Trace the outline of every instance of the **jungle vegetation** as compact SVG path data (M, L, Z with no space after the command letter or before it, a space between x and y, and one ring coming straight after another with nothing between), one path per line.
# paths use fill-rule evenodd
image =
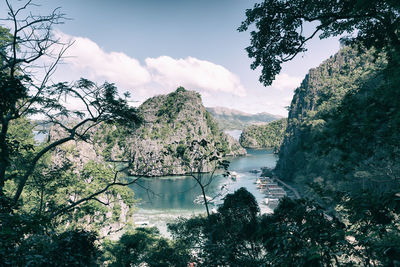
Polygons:
M252 68L262 67L260 82L269 85L281 69L281 65L306 50L306 42L318 34L320 38L349 34L341 40L345 46L338 54L311 72L296 91L290 108L287 129L280 151L280 157L275 174L299 187L306 198L297 200L284 198L271 215L260 215L255 197L242 188L227 196L216 213L181 220L169 225L172 238L161 237L156 229L131 228L127 222L120 240L110 241L102 235L101 226L121 222L134 205L132 194L125 186L136 182L126 178L121 169L103 162L91 161L79 166L72 160L74 151L68 151L68 142L83 142L91 140L93 127L109 123L118 123L134 130L142 121L136 109L129 106L126 99L118 96L116 87L110 83L98 85L84 78L71 85L67 83L51 84L49 78L70 44L63 44L52 35L52 27L66 19L58 9L46 16L19 17L22 12L30 8L31 1L14 6L6 0L9 24L0 28L0 266L93 266L100 265L123 266L186 266L190 263L207 266L398 266L400 262L400 165L399 159L400 99L398 92L400 84L400 3L395 0L322 0L265 0L246 12L246 18L238 31L251 30L251 45L246 49L253 60ZM31 115L40 115L61 133L39 144L33 138L35 123L30 120ZM53 53L54 62L47 66L43 78L39 82L28 69L36 66L39 58ZM85 112L69 109L58 100L64 97L73 97L81 101ZM305 35L304 25L311 22L317 25L311 35ZM164 115L172 119L174 115L166 107Z

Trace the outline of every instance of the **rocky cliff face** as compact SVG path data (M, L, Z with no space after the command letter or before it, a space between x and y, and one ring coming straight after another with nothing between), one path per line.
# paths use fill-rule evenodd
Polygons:
M133 163L131 173L137 175L155 176L179 174L184 174L193 171L194 161L197 152L193 148L193 144L203 140L207 142L206 150L209 151L220 151L221 155L234 156L245 154L245 150L232 138L221 132L216 122L202 104L201 98L198 93L191 91L187 91L181 87L174 92L167 95L161 95L149 99L140 106L139 110L143 116L145 123L131 136L127 142L128 149L126 153L129 158ZM208 164L204 164L201 171L205 172L210 171L212 167ZM203 150L199 153L206 155L206 151Z
M368 51L361 54L356 48L344 47L336 54L316 68L310 70L300 85L295 91L290 107L288 118L288 124L284 140L280 149L279 160L275 170L283 179L291 179L294 173L298 170L302 169L307 161L306 155L303 151L315 141L310 133L316 133L322 130L326 122L327 114L331 114L340 104L346 94L359 88L378 69L382 68L382 58L375 63L373 51Z

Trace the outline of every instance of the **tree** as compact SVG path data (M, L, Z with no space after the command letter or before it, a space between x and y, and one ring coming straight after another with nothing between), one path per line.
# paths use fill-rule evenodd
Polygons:
M133 129L140 123L141 119L135 108L130 107L127 100L129 93L120 98L116 87L110 83L99 85L83 78L74 83L52 83L51 77L66 51L73 43L63 43L52 35L53 26L64 22L67 17L56 8L49 16L34 15L28 10L35 4L30 0L13 4L5 0L8 13L7 17L0 20L5 23L0 26L0 265L33 264L41 264L39 260L46 256L47 250L32 247L55 243L64 238L68 241L76 237L86 239L91 249L95 250L93 243L96 238L85 232L76 235L75 223L89 215L97 218L89 220L95 224L101 222L105 212L97 204L118 210L117 206L123 198L130 197L116 187L131 185L136 180L126 180L118 168L114 170L108 166L99 163L87 164L83 169L72 169L73 165L64 157L61 162L53 162L54 151L62 149L69 141L89 142L94 131L99 124L116 122ZM41 124L49 126L59 134L50 136L47 141L37 144L33 139L33 129L36 124L29 119L33 116L38 116ZM67 104L70 100L78 101L83 108L71 109ZM84 264L92 260L94 254L89 251ZM71 261L79 261L79 254L71 255ZM65 249L64 254L73 253ZM43 66L43 62L51 62ZM52 251L57 254L61 251Z
M220 168L224 169L225 173L222 175L228 176L230 172L226 172L229 166L229 161L223 159L224 150L219 143L211 143L204 139L200 140L202 141L193 140L188 147L182 146L178 146L177 150L178 156L182 158L187 167L191 171L187 174L194 179L199 186L201 190L204 203L208 217L210 215L209 206L209 200L207 199L206 190L207 188L212 182L215 177L215 172ZM211 174L204 176L204 173L211 170ZM212 149L216 147L216 150Z
M205 266L352 266L354 259L353 255L360 250L345 238L348 234L346 226L334 215L328 215L326 210L313 201L305 200L292 200L288 198L282 199L273 214L261 214L256 199L243 187L231 194L227 195L223 204L218 209L217 213L212 214L208 217L200 216L187 219L181 218L175 223L167 225L175 241L180 242L191 248L195 262Z
M336 1L322 0L266 0L261 3L255 4L253 9L249 9L245 12L247 17L238 29L240 32L247 31L253 24L257 30L251 30L251 45L246 50L250 58L255 58L250 68L262 67L262 73L259 79L265 86L270 85L281 69L282 63L289 61L301 53L306 51L306 43L318 34L320 39L346 34L350 35L342 39L346 44L355 43L360 43L367 48L374 47L379 51L384 50L390 53L391 49L400 52L400 2L395 0L342 0ZM311 33L307 32L306 27L317 24Z
M261 241L258 234L259 216L259 207L253 195L244 188L241 188L233 193L226 196L223 204L218 209L217 213L213 213L206 217L202 216L193 217L188 219L182 218L175 223L167 225L176 241L184 244L190 248L192 252L194 261L205 266L264 266L265 261Z
M26 241L21 247L19 251L18 256L14 262L6 262L11 266L97 266L97 259L100 253L100 251L96 243L97 237L95 233L82 230L70 230L59 234L55 234L51 236L43 234L44 235L33 235L28 237Z
M339 219L332 215L328 215L326 211L315 202L303 199L295 200L284 198L280 202L273 214L261 217L260 228L260 234L263 245L267 253L266 257L271 265L276 266L339 266L352 263L350 257L353 252L353 248L346 238L346 227Z
M306 50L305 44L318 33L320 38L350 34L342 39L344 44L351 44L311 73L296 91L289 114L287 135L277 167L279 174L286 179L293 179L303 191L314 198L314 202L299 199L296 204L283 200L273 215L264 220L264 229L277 234L264 241L265 248L271 252L276 250L276 265L330 265L335 261L342 262L344 255L362 266L396 266L399 259L398 245L400 240L398 220L399 162L399 137L397 129L399 124L399 101L397 97L400 83L399 76L400 34L400 2L391 0L373 1L354 0L344 1L281 1L267 0L246 12L247 18L238 30L246 31L254 24L256 30L251 33L251 45L247 49L250 57L254 58L253 69L259 66L263 68L260 81L269 86L281 69L281 65ZM326 220L326 209L331 209L338 219ZM306 27L316 25L310 35Z
M129 231L123 235L118 241L114 241L107 240L104 244L105 255L104 259L107 264L111 266L141 266L144 264L151 267L162 266L187 266L190 258L186 247L178 243L167 239L160 236L158 229L154 228L138 228L133 231Z
M1 101L0 118L1 127L0 138L0 196L12 199L9 204L12 208L16 206L27 183L41 158L55 148L69 141L78 139L86 142L89 138L90 130L98 124L106 122L121 122L133 127L141 121L135 109L129 106L126 99L119 98L116 86L109 83L98 85L86 79L82 79L73 84L63 83L50 84L50 78L65 52L73 43L62 43L52 35L52 26L65 22L65 15L56 8L49 16L37 16L30 13L26 17L20 18L33 3L29 0L19 8L15 8L6 0L9 16L3 20L9 22L10 29L2 28L1 47L0 51L1 61L0 97ZM9 133L10 124L15 120L32 116L32 115L41 116L45 122L58 127L65 133L42 147L36 147L29 161L16 177L7 175L11 168L11 154L16 152L15 149L26 149L28 148L11 145L17 140L13 140ZM4 191L5 182L12 178L17 184L12 196L5 196ZM78 100L82 106L82 110L71 110L61 99ZM38 61L45 57L54 58L53 62L41 68ZM35 68L40 68L44 73L41 79L32 75Z

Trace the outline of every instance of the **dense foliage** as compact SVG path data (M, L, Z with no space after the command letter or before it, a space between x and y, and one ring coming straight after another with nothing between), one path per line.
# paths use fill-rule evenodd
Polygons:
M320 31L323 38L357 30L355 36L346 40L354 45L346 47L319 67L312 70L295 93L290 109L286 133L275 173L298 186L303 194L314 200L283 198L273 214L261 215L256 198L243 188L227 196L217 212L203 216L181 219L169 226L173 239L166 239L155 229L128 229L117 242L100 239L129 224L134 202L131 190L124 187L135 182L126 178L118 167L104 162L131 151L116 151L116 147L127 146L125 138L141 119L125 98L120 98L114 84L97 85L83 78L72 85L65 83L48 85L50 76L69 44L61 44L51 38L52 26L63 22L64 15L55 11L48 16L32 16L21 19L17 16L30 7L30 1L15 10L6 0L10 29L0 28L0 266L90 266L107 264L113 266L186 266L193 263L205 266L398 266L400 261L400 102L398 91L400 85L399 2L394 0L371 1L357 0L343 1L267 0L247 12L247 18L239 30L245 30L254 23L258 31L253 31L249 55L255 59L252 68L263 66L261 81L269 85L283 63L305 50L304 44ZM221 158L230 148L215 122L202 106L198 110L184 107L200 97L180 87L170 95L152 99L160 102L152 122L152 128L141 128L139 134L153 142L166 140L171 129L185 137L162 146L161 152L181 160L180 165L198 173L197 180L206 203L205 187L209 183L201 178L204 165L211 162L218 163L226 170L228 163ZM35 142L33 131L37 125L28 118L33 115L41 115L50 127L49 137L42 143ZM39 83L28 69L37 67L34 62L45 55L55 57L55 62L46 67L47 72ZM70 109L59 100L72 97L82 102L85 111ZM310 36L303 35L303 24L315 21L321 22ZM102 155L83 157L81 152L89 145ZM276 123L262 133L282 132L283 123ZM203 119L201 128L198 117L184 117L188 110L195 111ZM162 164L160 157L151 151L147 154ZM52 55L55 45L62 45L59 54ZM112 128L105 123L116 123Z
M377 56L376 51L345 47L339 53L310 72L300 87L296 89L290 109L286 136L281 148L280 156L275 172L283 179L293 182L301 190L303 195L313 198L326 208L334 211L349 228L348 235L355 239L353 243L362 248L357 254L360 264L368 266L375 262L379 265L393 266L399 260L400 252L397 247L400 240L399 211L400 200L397 194L400 190L399 134L397 130L400 126L400 102L397 96L400 84L398 78L399 68L397 62L392 62L396 53Z
M123 234L121 238L117 241L111 241L107 240L103 243L104 249L103 261L109 266L142 266L146 263L146 266L155 267L181 266L186 267L190 259L189 252L186 246L177 242L172 241L162 237L156 228L137 228L133 231L129 231Z
M262 67L262 72L259 81L269 86L282 68L282 63L292 60L298 54L307 51L306 46L307 42L318 34L320 39L347 34L347 38L342 38L347 44L354 43L362 44L368 48L374 47L379 50L389 50L400 45L399 29L400 25L400 1L392 0L340 0L336 1L324 0L266 0L261 3L256 3L253 8L246 11L246 20L242 22L239 31L245 31L255 26L255 30L251 30L251 45L246 49L250 58L254 59L251 68Z
M367 50L357 46L344 48L337 54L310 72L296 91L290 107L286 136L281 148L279 161L275 171L281 178L291 181L307 196L312 197L322 205L335 213L348 228L348 235L355 239L351 242L361 248L353 257L358 258L357 263L368 266L374 263L391 266L399 261L399 252L397 248L400 238L399 223L399 198L396 194L400 191L399 171L400 165L398 154L400 144L398 135L400 107L398 95L399 79L398 53L396 48L381 54L377 49Z
M282 63L291 60L299 53L306 51L305 43L319 33L321 39L348 33L350 37L342 38L343 43L352 45L343 48L334 56L309 73L295 92L289 111L288 126L275 171L280 177L295 184L305 196L311 197L320 205L334 213L346 227L349 243L357 248L350 257L343 248L341 253L355 260L355 264L367 266L397 266L400 256L398 245L400 239L399 216L400 169L399 148L400 106L398 94L400 83L399 77L400 71L399 2L390 0L374 1L355 0L351 1L281 1L267 0L246 12L247 18L238 30L245 31L254 24L255 30L251 32L252 43L247 49L250 57L255 58L251 68L262 67L261 82L268 86L280 71ZM314 29L310 34L306 27Z
M53 36L52 27L63 22L66 17L57 9L47 16L39 16L29 12L30 8L36 5L31 1L12 3L5 1L7 12L0 28L0 266L49 266L93 265L97 256L98 236L106 235L115 230L111 225L121 222L123 217L129 217L134 203L132 191L122 187L133 183L124 179L119 169L96 159L84 159L76 148L83 147L89 143L94 129L98 124L116 122L134 128L140 119L135 108L129 107L126 96L121 99L115 86L109 83L98 85L86 79L81 79L74 83L63 83L51 84L50 78L65 51L72 44L63 44ZM41 143L34 141L34 130L38 126L29 119L33 116L44 118L40 121L51 128L47 139ZM81 104L82 108L74 109L69 106L66 99L75 100ZM35 76L33 69L41 71L41 75ZM37 62L46 57L45 63Z
M118 169L102 162L88 161L81 166L77 146L72 143L66 143L53 152L43 156L37 164L30 180L28 180L18 205L11 210L6 197L2 199L0 210L0 264L13 265L66 265L70 262L92 261L97 256L98 236L103 237L118 231L130 223L134 204L133 191L127 187L118 187L117 185L129 184L118 171ZM47 145L47 141L38 145L33 138L33 123L25 118L21 118L10 124L9 135L20 148L17 153L12 154L12 163L5 174L12 177L18 176L37 149ZM14 179L6 180L4 191L5 197L13 193L16 186ZM78 250L79 246L87 246L84 251ZM65 245L65 250L60 249Z
M189 219L181 219L177 222L168 226L175 240L191 248L192 260L202 266L331 266L355 264L359 259L357 253L364 251L347 240L346 236L350 233L342 222L333 215L328 215L327 211L313 201L283 199L272 215L260 215L258 205L254 197L246 189L242 188L234 193L227 195L223 204L218 208L218 212L206 217L193 217Z
M331 121L336 119L336 115L332 115L342 105L341 103L346 94L355 94L361 86L376 86L371 81L378 82L379 78L378 72L383 70L386 65L386 60L382 57L375 59L372 51L363 53L355 48L346 47L315 69L311 70L302 83L296 90L289 110L288 125L284 142L281 149L280 158L276 168L284 179L290 179L296 170L302 170L306 171L303 164L307 164L306 156L303 148L317 147L316 141L318 134L320 140L326 139L322 134L326 126L326 121ZM351 116L363 111L363 109L358 109ZM316 168L316 171L324 171L324 169ZM360 139L351 139L356 143Z
M287 119L285 118L280 120L271 122L265 125L253 125L249 127L244 129L240 137L239 141L242 146L248 148L265 148L272 149L276 152L278 152L284 137L285 132L287 124Z

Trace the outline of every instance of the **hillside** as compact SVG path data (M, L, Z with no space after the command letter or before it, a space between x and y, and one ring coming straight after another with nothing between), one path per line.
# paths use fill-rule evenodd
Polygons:
M223 107L206 107L207 111L211 113L211 114L217 122L221 130L241 130L251 125L258 124L265 124L272 121L277 120L282 118L282 116L272 114L264 112L263 113L251 114L236 110Z
M354 48L345 47L318 67L310 70L300 87L296 89L290 108L286 135L280 151L276 172L284 179L294 181L301 185L310 182L315 182L327 189L339 188L359 181L361 176L365 178L363 186L367 185L366 181L372 177L376 180L386 176L383 171L386 167L392 170L399 168L399 160L396 152L399 147L399 134L395 129L399 129L399 104L395 87L388 86L391 77L384 78L383 70L386 66L386 60L382 57L375 57L374 51L365 51L361 57L359 51Z
M287 118L276 121L271 122L265 125L253 125L248 127L244 129L240 137L239 141L241 145L246 148L263 148L272 149L275 151L279 151L279 147L280 147L283 140L287 124Z
M127 154L133 163L131 170L131 174L153 176L180 174L191 172L196 164L194 158L199 156L193 146L196 142L207 141L207 145L201 148L200 154L203 156L212 151L219 151L221 155L232 156L241 155L246 153L239 143L232 138L221 132L217 124L212 117L206 110L202 104L201 98L198 93L191 91L187 91L181 87L174 92L167 95L160 95L149 99L140 106L139 110L143 117L145 122L127 141ZM212 167L204 162L201 171L210 171Z

